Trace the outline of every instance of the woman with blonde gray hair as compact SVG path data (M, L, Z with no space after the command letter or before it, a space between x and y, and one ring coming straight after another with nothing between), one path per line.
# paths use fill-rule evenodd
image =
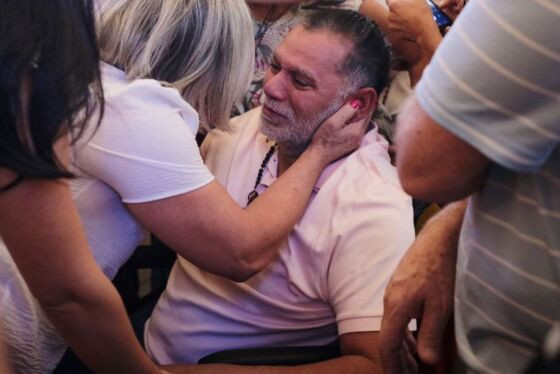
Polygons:
M240 208L204 166L195 138L200 127L227 129L229 114L233 104L246 90L250 81L254 50L251 17L244 0L116 0L106 4L100 17L98 41L102 59L101 72L105 102L104 114L99 128L89 127L72 149L72 172L78 176L71 183L73 197L93 255L105 274L112 279L119 268L131 255L148 230L152 232L177 253L207 271L239 281L245 280L266 266L276 255L278 247L302 214L315 182L324 166L359 146L365 127L364 123L348 123L356 110L348 104L324 123L315 135L309 148L290 169L248 207ZM52 344L46 354L61 357L60 344ZM58 334L45 328L41 330L56 340ZM259 170L246 177L255 180ZM53 367L44 367L43 372L51 371Z
M244 0L121 0L108 7L101 16L99 42L103 63L101 68L106 104L104 117L100 127L89 140L74 147L74 164L80 177L73 185L77 204L94 253L105 261L102 265L110 277L128 257L141 239L142 228L147 228L178 253L206 270L237 280L244 280L260 270L275 256L278 243L287 235L301 214L317 177L327 164L356 147L361 138L363 124L343 125L355 111L348 105L318 132L308 152L270 190L245 209L238 206L204 166L195 139L200 124L203 129L218 128L227 130L229 115L234 101L243 95L250 81L254 49L250 14Z

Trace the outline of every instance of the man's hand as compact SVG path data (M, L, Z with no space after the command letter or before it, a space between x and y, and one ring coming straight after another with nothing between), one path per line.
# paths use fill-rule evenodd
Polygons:
M449 205L429 221L398 266L385 292L384 311L379 343L383 365L387 373L404 373L403 347L407 345L407 327L411 319L418 318L422 320L419 328L418 341L418 354L424 362L431 364L438 362L442 335L452 309L458 236L466 206L466 200Z
M390 34L393 39L401 39L418 43L427 54L432 55L442 38L438 28L433 19L431 11L425 0L388 0L389 10L389 18L388 16Z

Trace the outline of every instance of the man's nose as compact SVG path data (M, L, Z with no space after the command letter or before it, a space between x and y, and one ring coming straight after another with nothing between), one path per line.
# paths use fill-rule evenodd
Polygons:
M263 89L265 94L268 98L273 99L279 101L283 101L286 97L284 86L285 74L282 70L275 74L269 70L265 76L264 85Z

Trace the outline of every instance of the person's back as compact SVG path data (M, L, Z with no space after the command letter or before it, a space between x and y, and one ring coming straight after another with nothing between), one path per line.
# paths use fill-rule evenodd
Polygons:
M201 160L197 169L195 161L191 163L188 175L181 173L185 166L179 161L199 156L195 138L198 127L198 116L195 110L182 99L178 91L170 87L163 87L160 82L152 79L127 80L126 73L102 61L101 68L106 105L102 126L93 133L86 133L85 140L77 142L72 149L73 157L72 171L78 176L70 184L79 214L86 230L87 237L97 262L108 278L114 278L118 270L128 259L146 235L146 229L123 203L153 200L171 196L178 191L186 192L196 188L213 178L204 168ZM164 122L165 132L153 125ZM181 176L176 180L171 179L171 174Z

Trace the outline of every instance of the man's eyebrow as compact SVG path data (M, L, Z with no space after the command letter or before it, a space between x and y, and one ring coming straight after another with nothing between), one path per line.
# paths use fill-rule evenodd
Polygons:
M316 85L316 80L311 72L299 67L282 67L286 70L291 74L294 75L298 75L309 81L310 84L315 85ZM275 52L272 56L271 62L275 64L281 64L281 62L276 53Z

